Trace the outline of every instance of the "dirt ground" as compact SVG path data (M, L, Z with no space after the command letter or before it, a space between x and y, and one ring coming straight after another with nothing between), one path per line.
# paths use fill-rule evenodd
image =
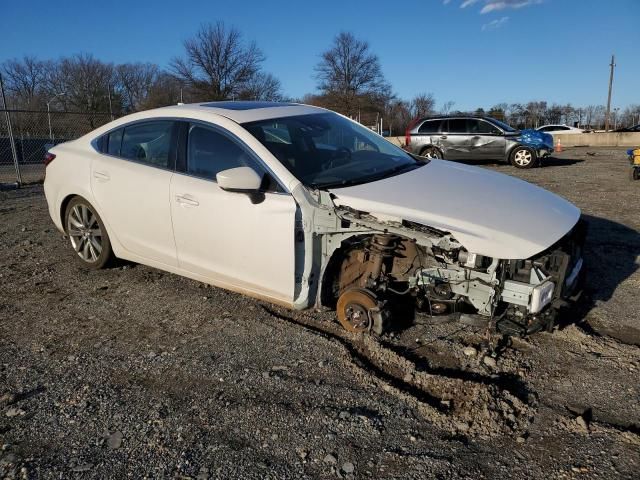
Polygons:
M623 149L575 148L548 160L542 167L523 172L502 164L482 166L520 177L564 196L580 207L591 225L586 246L587 290L578 306L564 315L558 330L521 339L499 339L495 352L482 348L482 333L473 327L419 318L415 325L376 338L352 336L339 329L331 312L294 312L146 267L127 264L96 272L84 271L49 218L40 185L0 193L0 478L495 478L638 478L640 463L640 333L638 257L640 253L640 182L630 182Z

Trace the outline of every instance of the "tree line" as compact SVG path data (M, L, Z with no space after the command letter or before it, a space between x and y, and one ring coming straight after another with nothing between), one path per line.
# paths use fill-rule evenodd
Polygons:
M604 123L605 108L601 105L578 107L535 101L511 104L501 103L485 109L481 107L472 112L455 110L455 101L448 101L438 104L433 93L420 93L411 99L398 98L383 74L379 58L371 49L369 43L348 32L340 32L320 58L314 70L318 90L297 100L286 96L277 77L263 69L265 55L255 42L246 41L239 29L221 22L201 26L194 36L184 41L182 55L171 60L165 69L151 63L140 62L117 64L102 61L89 54L78 54L56 60L43 60L30 56L6 61L0 65L10 109L72 111L87 113L108 112L116 116L167 105L205 101L234 100L299 101L332 109L371 126L380 124L393 135L402 134L413 119L434 114L486 114L521 128L534 128L546 123L578 124L600 129ZM612 123L625 126L640 122L640 105L631 105L622 111L614 110Z

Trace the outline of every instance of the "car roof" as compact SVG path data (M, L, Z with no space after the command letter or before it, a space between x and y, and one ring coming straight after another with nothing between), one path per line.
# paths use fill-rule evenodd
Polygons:
M325 113L329 111L319 107L301 104L285 102L247 101L218 101L216 102L207 102L187 104L181 104L155 109L154 112L162 112L170 116L172 112L178 111L182 114L187 114L191 112L202 114L205 113L214 113L228 118L238 123L244 123L261 120L299 115Z
M426 120L434 120L451 119L468 118L477 119L481 119L489 121L493 121L497 120L492 117L484 115L464 114L457 114L459 115L451 114L446 115L439 115L433 116L423 117L417 120L417 122L422 122Z

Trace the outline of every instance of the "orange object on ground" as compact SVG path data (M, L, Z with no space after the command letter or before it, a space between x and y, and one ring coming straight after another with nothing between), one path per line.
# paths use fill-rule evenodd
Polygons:
M560 141L560 139L558 139L556 144L555 151L558 152L562 152L562 145Z

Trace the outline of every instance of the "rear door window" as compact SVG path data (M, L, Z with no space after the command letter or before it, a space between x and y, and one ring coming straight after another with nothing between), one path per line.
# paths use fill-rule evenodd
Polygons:
M438 133L442 130L441 129L442 120L428 120L423 123L419 128L419 133Z
M448 133L458 133L460 134L467 133L467 119L449 119L448 124L449 124L448 129Z
M124 158L162 168L173 168L170 159L172 150L173 132L175 122L162 120L142 123L138 123L124 127L124 131L121 144L120 156Z

